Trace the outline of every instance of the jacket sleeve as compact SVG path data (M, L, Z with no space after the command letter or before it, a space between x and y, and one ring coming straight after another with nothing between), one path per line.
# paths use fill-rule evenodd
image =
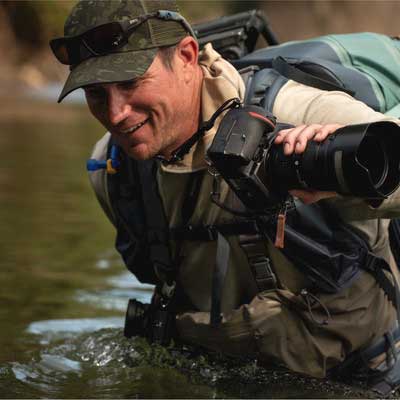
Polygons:
M344 92L334 91L329 92L303 85L293 81L288 81L278 94L273 107L273 112L279 121L295 125L326 124L336 123L346 125L382 121L389 121L400 124L400 120L375 111L362 102L356 100ZM394 218L400 216L400 190L398 190L387 199L379 203L374 204L358 198L340 196L329 201L339 212L345 220L354 220L384 218Z
M116 219L111 205L107 188L107 172L103 169L95 171L89 171L89 180L95 193L97 199L99 203L106 215L110 221L115 227L116 223ZM107 156L107 151L108 143L111 135L107 132L95 145L91 154L91 158L98 160L105 160Z

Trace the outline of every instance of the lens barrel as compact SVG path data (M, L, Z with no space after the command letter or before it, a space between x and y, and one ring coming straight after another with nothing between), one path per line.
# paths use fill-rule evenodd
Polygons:
M385 198L396 190L400 183L399 167L400 163L400 127L393 122L383 121L371 123L347 126L339 129L322 142L309 141L305 153L286 156L283 152L283 145L273 145L264 161L266 186L273 192L283 193L291 189L311 189L325 191L335 191L341 194L358 196L363 198L380 199Z
M149 304L144 304L139 301L135 299L129 299L125 319L124 336L128 338L135 336L144 336L145 330L145 319L146 313L149 307Z

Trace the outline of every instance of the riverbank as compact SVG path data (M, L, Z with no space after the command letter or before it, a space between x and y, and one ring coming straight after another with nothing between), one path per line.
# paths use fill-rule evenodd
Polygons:
M69 124L72 119L83 117L88 115L86 108L82 105L74 104L69 104L68 106L60 105L55 102L53 103L46 100L40 100L22 96L8 96L0 95L0 122L5 123L9 122L11 123L17 120L29 121L30 120L37 122L39 119L41 123L52 122Z

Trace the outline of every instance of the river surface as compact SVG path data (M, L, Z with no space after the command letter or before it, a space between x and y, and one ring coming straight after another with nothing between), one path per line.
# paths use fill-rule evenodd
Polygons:
M333 382L302 378L284 372L270 371L258 366L255 360L234 360L211 354L205 354L191 348L167 349L149 345L141 339L126 340L122 334L125 308L129 298L134 297L144 302L150 298L151 287L141 284L125 270L119 257L113 249L114 231L102 213L88 184L85 166L92 144L102 135L103 129L88 117L84 106L76 104L60 105L37 99L22 99L11 96L0 100L0 364L0 398L280 398L322 398L375 397L371 392Z

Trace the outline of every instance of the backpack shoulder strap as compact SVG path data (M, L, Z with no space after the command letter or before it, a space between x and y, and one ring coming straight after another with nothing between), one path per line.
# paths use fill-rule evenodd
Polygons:
M392 219L389 225L389 235L390 245L394 258L396 262L397 266L400 266L400 218L396 218L398 219Z
M259 70L259 68L255 66L251 66L238 71L246 77L244 79L246 87L245 98L244 103L250 105L257 105L262 107L266 110L272 112L273 106L277 95L283 86L287 83L288 79L280 74L280 73L271 68L266 68ZM248 68L252 68L250 77Z
M277 71L283 76L287 78L303 84L309 86L323 90L330 91L337 91L337 90L345 92L354 97L355 92L345 88L342 82L337 79L333 82L327 80L317 76L302 71L296 63L292 64L282 57L280 56L272 61L273 68Z
M173 279L175 274L169 243L169 229L167 220L158 187L156 175L158 166L158 162L154 160L136 161L129 158L129 162L136 168L138 184L141 191L142 201L142 208L144 213L147 241L149 248L149 257L155 271L161 281L169 282Z
M89 180L94 191L97 199L100 205L108 218L115 227L116 221L116 217L112 206L110 200L109 193L107 189L107 174L105 169L100 169L96 171L88 171ZM91 159L95 159L99 161L107 159L108 149L111 135L108 131L95 145L92 151Z

